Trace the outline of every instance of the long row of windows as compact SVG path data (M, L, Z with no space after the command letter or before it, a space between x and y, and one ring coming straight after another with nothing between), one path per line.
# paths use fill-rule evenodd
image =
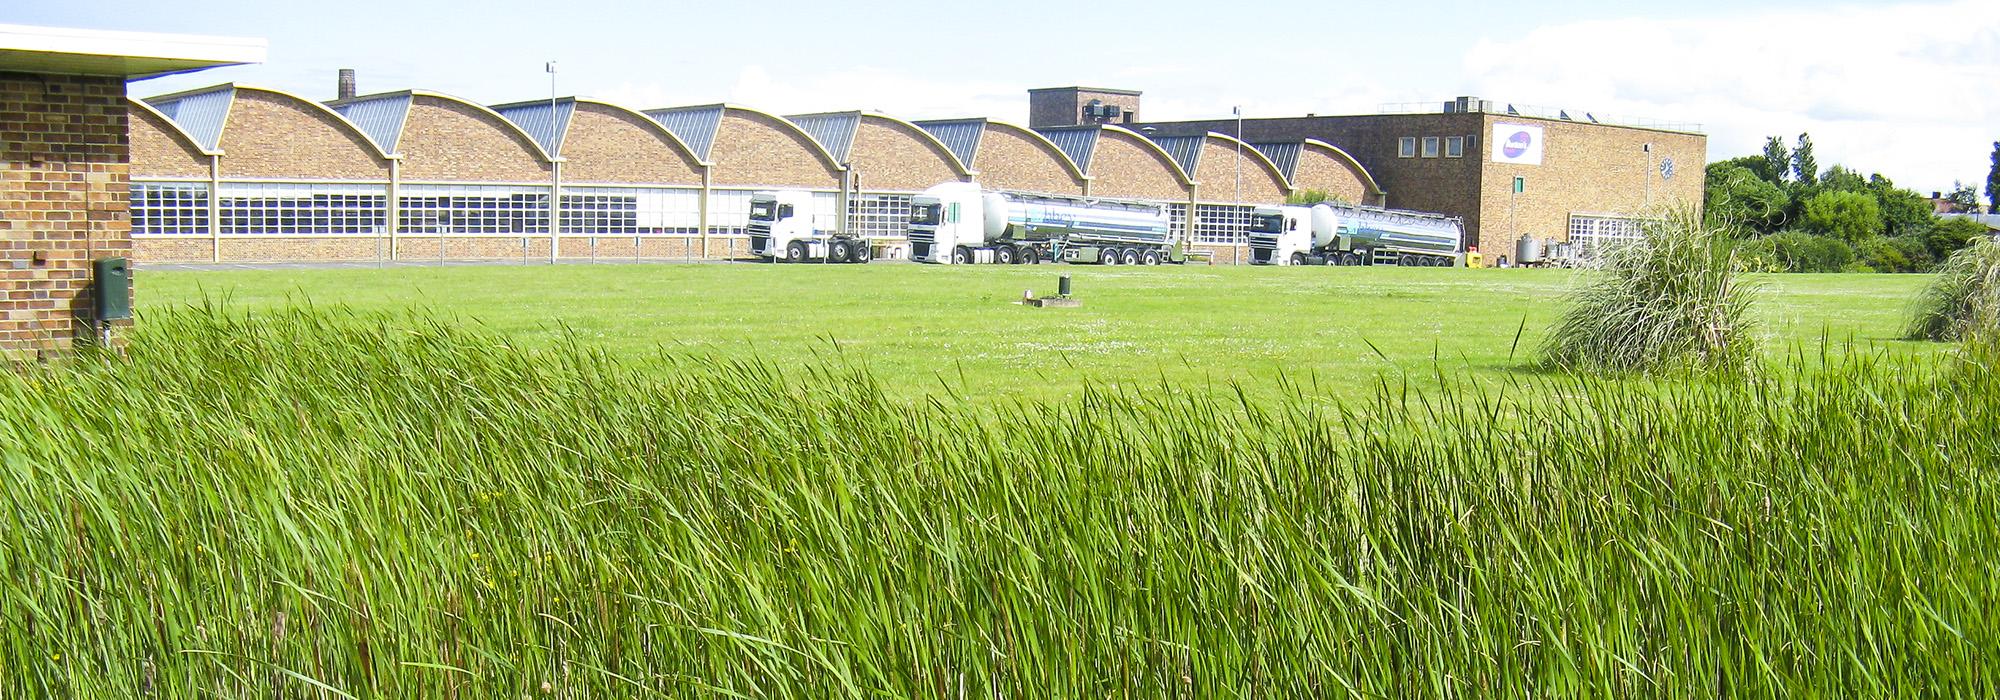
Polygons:
M1441 155L1446 158L1462 158L1474 138L1470 136L1448 136L1444 137L1430 136L1422 137L1406 136L1399 139L1397 155L1401 158L1437 158Z
M1604 254L1619 245L1643 239L1646 221L1642 219L1618 217L1572 214L1569 221L1569 240L1584 257L1592 257Z
M132 233L169 235L188 234L207 235L209 226L209 195L207 185L198 183L132 183L130 190L130 217Z
M904 195L871 195L863 194L849 200L850 231L857 235L869 238L899 238L905 236L911 219L911 197Z
M1201 244L1231 245L1245 242L1254 207L1246 205L1210 204L1197 204L1194 209L1193 242ZM1188 220L1188 205L1176 203L1168 205L1169 222L1174 231L1185 231Z

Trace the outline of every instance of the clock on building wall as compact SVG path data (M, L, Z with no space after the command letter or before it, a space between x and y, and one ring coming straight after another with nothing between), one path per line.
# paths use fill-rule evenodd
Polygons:
M1659 169L1663 179L1672 179L1675 173L1675 163L1671 157L1662 160L1659 165Z

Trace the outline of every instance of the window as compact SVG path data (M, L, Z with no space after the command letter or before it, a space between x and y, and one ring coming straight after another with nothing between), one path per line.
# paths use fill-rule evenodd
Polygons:
M565 186L562 195L561 231L567 234L596 235L645 235L649 234L692 235L699 233L700 194L698 190L663 188L629 188L582 186L575 187Z
M1600 215L1572 214L1569 223L1569 240L1577 249L1578 253L1586 257L1599 256L1618 246L1643 239L1646 219Z
M156 234L173 235L208 234L208 212L209 196L207 184L197 183L145 183L133 182L130 188L130 210L131 232L138 235Z
M1401 137L1399 140L1399 157L1404 158L1412 158L1416 156L1417 143L1415 137Z
M872 238L900 238L905 236L911 216L911 197L907 195L890 195L862 194L851 198L849 207L850 231L854 235Z
M217 194L221 233L225 235L379 235L387 233L386 187L378 185L352 185L311 183L224 183Z
M1198 204L1195 209L1194 238L1196 243L1230 245L1244 242L1246 232L1251 224L1254 208L1249 206L1211 204Z
M1452 136L1445 139L1445 157L1450 158L1462 158L1464 153L1465 139L1461 136Z
M547 235L549 231L549 197L547 188L500 186L471 186L407 185L401 189L399 220L402 232L412 234L527 235Z
M1427 158L1436 158L1439 154L1439 137L1424 137L1422 144L1422 157Z

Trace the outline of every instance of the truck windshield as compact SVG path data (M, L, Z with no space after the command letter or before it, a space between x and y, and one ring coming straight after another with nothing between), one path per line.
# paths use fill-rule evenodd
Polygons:
M751 220L768 222L775 220L774 212L777 205L773 202L752 202L749 216Z
M1249 230L1255 233L1283 233L1283 216L1278 214L1272 215L1261 215L1253 216Z
M937 225L940 221L941 204L919 204L913 206L911 212L911 223L919 225Z

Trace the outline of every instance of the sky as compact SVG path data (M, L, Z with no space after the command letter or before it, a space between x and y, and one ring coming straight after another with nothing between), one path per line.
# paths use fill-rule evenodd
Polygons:
M865 109L911 119L982 116L1025 123L1029 88L1076 85L1144 90L1141 114L1149 121L1224 118L1239 104L1247 117L1369 113L1391 104L1438 102L1462 95L1609 117L1698 124L1709 137L1709 160L1759 153L1767 137L1811 134L1820 167L1841 164L1927 194L1960 182L1984 184L2000 129L2000 0L1903 3L1715 0L1639 3L1569 0L1533 3L1411 0L1385 3L1022 0L991 3L886 1L632 2L186 0L180 3L19 0L0 10L0 23L255 37L270 41L267 63L135 82L130 92L141 97L232 81L331 99L339 68L356 68L362 94L420 87L489 104L544 98L551 92L545 61L556 61L555 90L645 109L728 101L784 114Z

